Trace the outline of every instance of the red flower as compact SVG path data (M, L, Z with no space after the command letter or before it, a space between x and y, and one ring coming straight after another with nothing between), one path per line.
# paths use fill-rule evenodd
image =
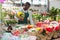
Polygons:
M49 32L53 32L54 28L47 28L45 29Z
M59 25L58 27L55 28L56 31L60 29Z
M33 27L33 25L28 25L27 28L29 29Z
M28 27L28 29L29 29L33 27Z
M17 29L13 34L13 35L18 36L19 36L20 33Z
M39 27L43 26L42 25L42 22L37 22L36 26Z

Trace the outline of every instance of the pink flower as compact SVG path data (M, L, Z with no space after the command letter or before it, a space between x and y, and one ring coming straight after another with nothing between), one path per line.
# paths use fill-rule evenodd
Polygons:
M0 3L4 3L5 0L0 0Z

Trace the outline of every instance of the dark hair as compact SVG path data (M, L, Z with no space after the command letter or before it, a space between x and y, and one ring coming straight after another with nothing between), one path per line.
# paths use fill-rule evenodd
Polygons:
M25 4L30 6L32 5L28 2L25 3Z
M24 6L24 3L22 3L22 6Z

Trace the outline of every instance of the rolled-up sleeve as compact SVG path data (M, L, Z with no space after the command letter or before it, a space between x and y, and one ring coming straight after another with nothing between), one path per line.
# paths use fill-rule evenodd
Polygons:
M34 24L32 16L32 12L29 12L29 18L31 25L35 25Z

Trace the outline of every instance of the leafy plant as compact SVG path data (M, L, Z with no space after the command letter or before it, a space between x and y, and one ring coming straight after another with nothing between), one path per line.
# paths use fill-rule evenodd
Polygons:
M40 21L40 20L42 16L43 15L39 15L39 13L36 19Z
M19 28L21 26L16 26L16 28Z
M50 13L49 16L50 16L54 19L52 20L56 20L56 15L58 14L59 10L58 8L55 8L53 6L49 12Z
M35 13L37 14L33 14L32 17L35 18L35 19L40 21L40 20L42 17L42 15Z
M17 23L16 20L6 20L6 25L12 24L16 24Z

